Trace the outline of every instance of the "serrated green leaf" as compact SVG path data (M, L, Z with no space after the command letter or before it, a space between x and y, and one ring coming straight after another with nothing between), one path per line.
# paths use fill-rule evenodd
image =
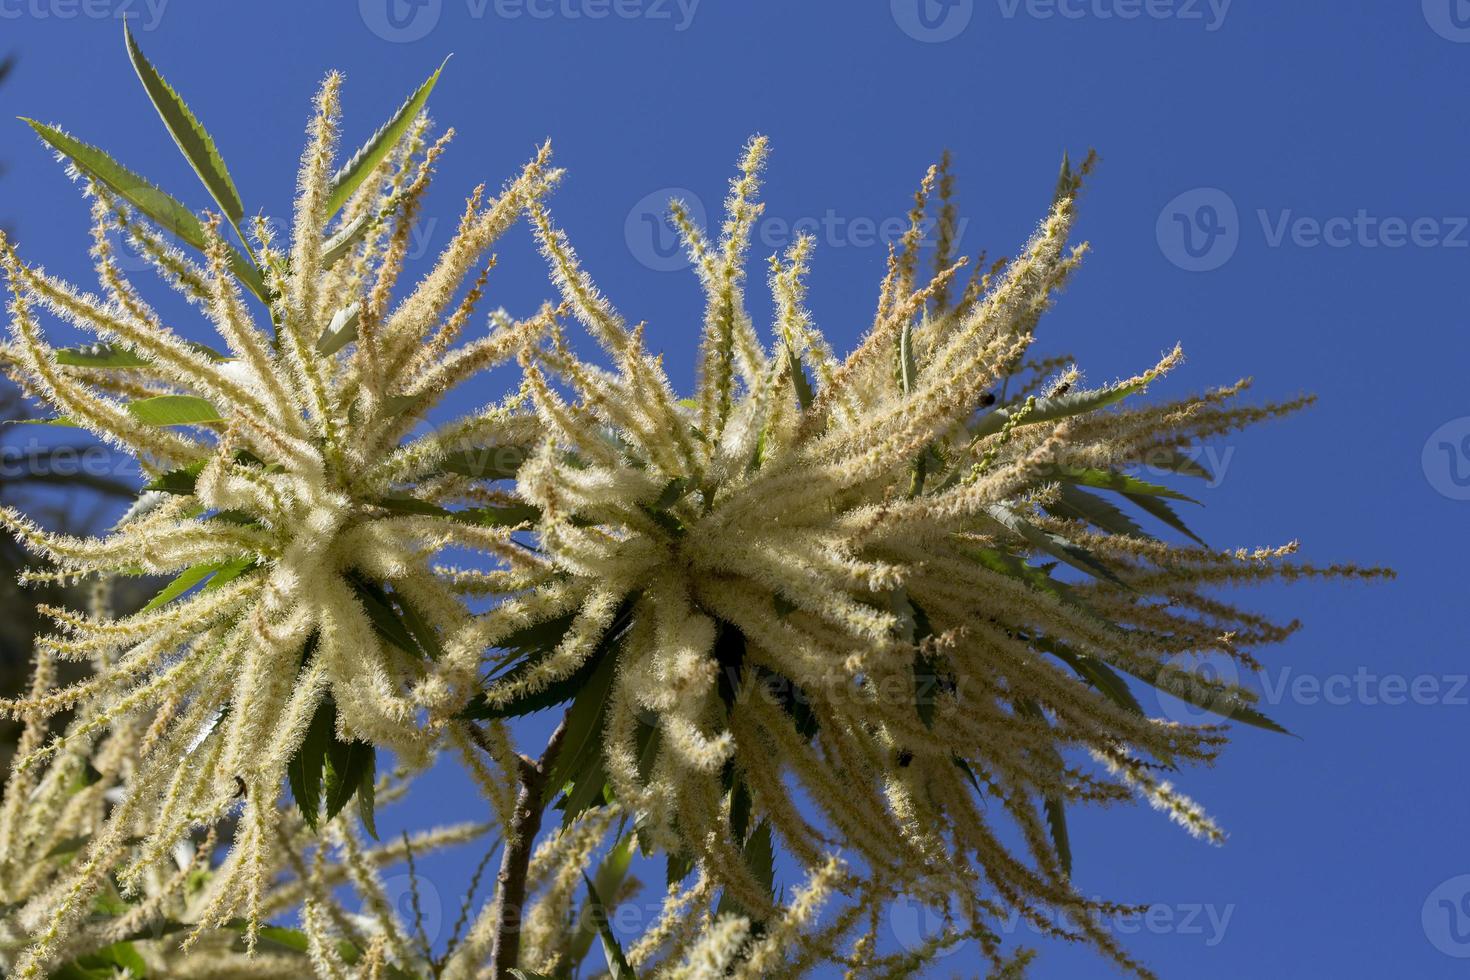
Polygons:
M774 850L771 827L768 821L762 820L742 847L742 855L747 868L757 883L774 898ZM727 889L717 907L716 916L733 913L743 913L756 922L755 916L731 896Z
M161 427L177 425L196 425L222 421L222 417L211 403L197 396L181 395L164 395L129 402L126 407L133 417L144 424Z
M372 224L371 220L374 216L370 213L364 212L342 227L329 238L323 247L321 261L323 269L329 269L339 260L358 242L363 238Z
M212 576L222 568L225 563L218 562L197 565L178 575L139 611L150 612L161 607L178 598L200 583Z
M602 738L608 703L616 670L616 656L610 654L601 657L597 667L579 690L568 714L562 742L546 783L548 798L568 783L580 777L596 780L595 789L600 790L606 778L596 779L596 770L600 770ZM581 803L589 803L592 786L583 787ZM569 805L567 823L576 816Z
M1061 537L1038 527L1016 512L1002 505L992 505L986 510L994 520L1023 539L1027 544L1093 576L1105 579L1119 586L1125 585L1114 573L1088 550Z
M375 818L376 750L370 750L367 755L367 763L362 768L356 796L359 816L365 830L374 840L378 840Z
M448 60L447 57L440 66L403 104L393 115L332 178L327 213L329 218L339 211L363 182L383 160L408 130L414 119L423 109Z
M530 451L524 447L512 446L501 446L450 453L440 464L440 471L487 480L510 479L515 477L520 467L530 455Z
M375 769L375 747L369 743L358 741L344 743L334 738L327 747L324 786L327 819L332 820L359 791L365 774Z
M1069 484L1061 484L1056 502L1047 504L1045 509L1052 515L1066 519L1083 521L1114 534L1148 537L1142 528L1125 513L1109 501L1097 495L1089 493Z
M330 356L336 354L356 339L358 327L360 321L361 307L359 303L353 303L335 313L327 328L317 342L317 352L323 356Z
M1203 547L1208 547L1202 539L1189 529L1167 501L1156 496L1147 494L1125 493L1127 499L1159 520L1185 535Z
M1158 665L1150 669L1144 668L1122 667L1129 673L1159 690L1193 706L1227 719L1281 734L1292 735L1290 731L1257 710L1238 692L1193 672L1168 665Z
M1017 424L1026 425L1058 420L1106 408L1146 388L1145 382L1134 382L1103 389L1073 392L1049 398L1038 398L1032 408ZM973 437L980 438L1000 432L1014 415L1021 413L1023 405L999 407L971 423L970 430Z
M389 596L381 587L356 575L350 575L349 580L374 629L384 639L404 652L419 656L429 656L415 638L413 630L409 627Z
M213 139L177 92L145 57L136 42L129 27L124 21L126 45L130 59L150 99L173 139L206 188L232 224L238 224L244 213L244 207L239 194Z
M611 980L636 980L636 976L625 956L620 944L610 926L607 911L593 881L584 872L583 877L588 893L588 911L594 922L601 940L609 974Z
M1109 490L1127 495L1134 494L1164 497L1199 504L1197 500L1163 486L1147 482L1121 472L1092 468L1053 466L1042 470L1039 475L1045 480L1058 480L1099 489Z
M335 704L328 695L319 703L303 739L288 764L288 780L293 797L307 825L313 830L317 829L321 803L322 778L328 749L335 737Z
M593 880L599 895L616 896L627 878L635 848L633 836L629 833L613 845L600 863ZM589 952L596 933L596 927L587 914L579 917L577 924L577 931L568 948L567 963L575 967L581 964Z
M1063 871L1070 877L1072 872L1073 860L1064 802L1060 798L1048 796L1043 801L1043 808L1054 848Z
M1144 716L1144 711L1124 680L1107 664L1097 658L1077 652L1053 640L1042 638L1035 638L1030 642L1039 649L1054 656L1072 669L1085 681L1118 705L1133 714Z
M130 369L148 366L149 361L117 344L95 343L78 347L58 349L55 354L57 363L66 366L99 369ZM230 360L228 356L205 345L186 341L188 347L218 363Z
M22 117L44 142L71 161L78 170L110 189L159 226L201 252L207 249L205 232L196 215L178 200L120 164L99 148L76 139L59 129ZM230 265L235 277L263 302L269 302L269 296L259 269L236 250L230 247Z

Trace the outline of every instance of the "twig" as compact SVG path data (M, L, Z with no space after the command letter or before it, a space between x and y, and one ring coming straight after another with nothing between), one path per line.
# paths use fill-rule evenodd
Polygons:
M527 875L532 848L541 827L545 784L566 733L569 715L564 717L550 738L540 759L534 761L525 756L518 756L518 772L519 788L511 823L508 828L497 884L498 921L492 950L490 980L510 980L511 970L519 965L522 910L526 899Z

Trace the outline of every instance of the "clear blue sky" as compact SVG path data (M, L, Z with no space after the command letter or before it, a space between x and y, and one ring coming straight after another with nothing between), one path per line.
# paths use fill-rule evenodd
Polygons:
M1222 850L1198 844L1144 808L1073 814L1076 879L1086 893L1160 904L1151 921L1116 925L1133 950L1168 977L1455 977L1470 969L1470 872L1464 550L1470 525L1470 335L1467 310L1470 5L1463 0L1213 0L742 0L383 0L217 4L131 0L0 0L0 47L22 57L0 99L6 112L60 122L202 206L207 202L169 142L127 67L117 15L130 13L141 44L214 131L249 207L284 214L312 87L329 67L346 70L349 143L365 135L449 52L456 54L433 100L437 118L460 130L427 213L442 216L428 243L442 242L463 193L482 179L496 185L547 135L571 176L554 203L595 275L687 380L700 296L690 275L665 270L640 202L669 188L685 188L714 209L743 139L757 131L774 139L762 259L799 218L819 222L812 307L838 348L849 346L868 319L885 255L880 237L943 147L956 152L966 251L1010 252L1045 208L1062 151L1098 147L1104 162L1084 201L1082 231L1096 250L1041 333L1047 349L1074 352L1096 382L1135 371L1178 340L1191 360L1160 394L1254 375L1258 399L1319 393L1316 409L1214 447L1223 476L1195 523L1213 544L1261 545L1299 537L1309 558L1393 564L1401 577L1390 585L1271 588L1253 597L1263 610L1304 619L1306 630L1267 659L1267 709L1301 739L1243 729L1217 769L1183 774L1181 786L1211 807L1233 836ZM33 259L84 277L85 206L21 123L8 123L0 214ZM548 292L524 234L506 243L493 283L499 303L523 312ZM1043 944L1040 978L1110 976L1090 955ZM432 820L464 799L461 781L444 771L404 823ZM429 863L448 917L472 854ZM895 943L922 927L898 915L890 922ZM977 967L971 948L944 963L962 973Z

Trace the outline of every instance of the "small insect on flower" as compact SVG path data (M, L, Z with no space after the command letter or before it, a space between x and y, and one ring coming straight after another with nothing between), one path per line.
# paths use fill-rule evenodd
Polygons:
M52 126L30 125L66 161L92 201L92 246L100 292L83 292L30 263L3 237L0 254L9 288L10 340L3 348L5 369L68 424L82 427L136 459L149 483L137 504L108 536L84 539L48 532L12 509L0 510L0 522L67 580L123 575L171 576L171 582L141 613L117 619L51 609L60 631L39 643L50 658L92 661L96 672L87 681L0 704L5 715L34 720L76 707L76 719L62 734L28 745L7 799L25 795L43 768L66 773L86 759L103 733L142 712L154 713L121 803L72 868L68 884L38 896L48 916L12 976L39 977L111 869L133 886L190 831L233 818L233 851L210 879L198 931L245 915L253 945L287 776L306 822L315 825L324 790L328 817L356 795L370 831L375 748L388 747L407 768L424 765L440 731L478 685L479 653L445 652L440 638L471 620L458 578L433 563L446 547L495 556L515 551L509 534L524 517L480 481L512 472L538 423L507 400L435 428L425 420L449 390L509 358L547 329L549 311L520 322L495 313L486 331L474 324L496 240L555 179L546 146L498 194L472 193L454 233L427 274L395 300L420 202L451 133L432 141L425 108L437 71L353 157L337 167L341 76L330 74L320 88L301 165L290 241L278 244L264 218L242 236L243 204L213 142L128 36L129 53L160 114L220 208L203 219L92 147ZM122 269L114 248L120 235L218 332L218 350L170 328ZM44 314L96 336L97 345L57 350L42 331ZM29 859L20 837L0 835L0 881ZM165 232L200 253L187 255Z

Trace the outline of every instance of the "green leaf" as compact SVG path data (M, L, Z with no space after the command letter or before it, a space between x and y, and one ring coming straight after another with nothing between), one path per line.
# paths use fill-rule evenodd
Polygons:
M149 975L146 962L130 942L119 942L90 953L81 956L49 973L51 980L112 980L120 975L118 971L126 971L121 975L136 980L142 980Z
M107 187L157 224L201 252L208 248L203 226L193 212L175 198L153 185L144 178L124 167L98 148L74 138L59 129L22 117L44 142L71 161L79 171ZM233 273L248 289L264 302L270 302L260 270L231 247L230 260Z
M139 421L151 426L196 425L223 421L215 407L207 401L196 396L180 395L162 395L128 403L127 408L130 414Z
M209 578L219 571L226 563L208 563L194 566L180 574L166 586L139 611L150 612L161 607L178 598L203 581Z
M774 851L771 827L768 821L763 820L745 843L742 852L745 863L757 883L774 898ZM732 913L743 913L754 920L754 916L729 895L727 890L717 907L716 916Z
M1072 872L1073 860L1064 802L1058 797L1046 797L1043 801L1043 808L1054 848L1063 871L1070 877Z
M1047 398L1038 398L1032 408L1017 424L1026 425L1063 419L1108 407L1144 389L1146 382L1133 382L1099 390L1070 392L1063 395ZM972 437L979 438L999 432L1012 417L1021 413L1024 405L998 407L970 424Z
M1124 512L1107 500L1068 484L1062 484L1057 502L1046 505L1046 510L1054 516L1087 522L1110 533L1140 537L1148 537L1143 529Z
M370 749L367 755L367 763L362 768L357 794L358 813L365 830L375 840L379 840L375 822L376 749Z
M1162 663L1152 668L1123 668L1156 688L1193 706L1234 721L1281 734L1292 735L1290 731L1252 707L1240 692L1212 681L1198 674Z
M527 504L509 504L500 506L488 506L455 512L454 517L461 522L484 526L499 527L513 527L526 523L533 523L540 519L541 513L540 508Z
M627 877L635 850L633 837L630 833L615 843L600 863L593 880L599 895L616 896ZM598 930L588 914L578 917L577 931L569 946L566 962L574 968L585 959Z
M144 56L125 22L125 40L130 59L150 99L176 144L209 192L232 224L238 224L244 213L243 203L212 138L176 91Z
M1133 503L1153 516L1191 539L1202 546L1207 547L1206 543L1186 526L1167 501L1157 496L1139 493L1125 493L1124 496Z
M1043 797L1043 809L1058 862L1069 877L1072 870L1072 856L1063 800L1055 795ZM1040 706L1029 698L1016 702L1017 714L1033 719L1049 728L1050 724ZM1064 772L1064 763L1060 754L1052 744L1047 744L1045 748L1039 750L1059 776Z
M1093 468L1081 468L1061 466L1053 466L1041 470L1043 480L1057 480L1099 489L1109 490L1128 495L1133 494L1166 497L1198 504L1199 501L1165 487L1144 481L1120 472Z
M340 210L364 181L391 151L407 131L415 118L423 109L448 59L403 103L393 115L341 169L332 179L327 213L329 218Z
M607 655L600 658L597 668L579 690L567 717L564 737L546 783L548 797L579 776L583 776L588 768L600 769L602 739L607 707L616 670L616 656ZM567 809L566 824L575 816L570 805ZM596 789L601 790L605 777L596 783Z
M986 509L992 518L1032 546L1093 576L1103 578L1117 585L1125 585L1111 570L1087 550L1057 535L1039 528L1011 509L1002 505L993 505Z
M1146 714L1126 683L1109 665L1094 657L1076 652L1052 640L1036 637L1031 644L1054 656L1071 668L1085 681L1118 705L1131 713L1141 716Z
M324 269L329 269L363 238L372 224L371 220L374 216L370 213L364 212L342 227L327 240L323 247L321 262Z
M317 343L317 352L323 356L330 356L337 353L356 339L358 327L360 321L361 307L359 303L354 303L336 312Z
M517 980L554 980L548 975L518 968L510 968L509 973Z
M636 980L636 976L626 958L608 920L607 911L592 880L584 872L583 876L588 892L588 911L595 923L603 948L609 974L611 980Z
M305 821L312 830L317 830L320 809L322 778L328 749L335 739L335 702L327 695L318 705L303 740L288 764L288 778L292 794Z
M389 596L381 587L354 574L349 579L372 625L382 638L403 651L414 655L428 657L429 653L416 641L414 632L405 621Z
M811 384L807 376L801 359L793 349L787 347L788 366L799 407L804 412L809 409L816 398Z
M120 345L107 343L96 343L75 347L56 350L56 363L66 366L99 369L130 369L148 366L149 361ZM186 341L187 346L217 362L230 361L228 356L205 345Z
M1166 452L1148 456L1147 462L1148 466L1213 482L1215 478L1212 472L1196 459L1179 449L1173 449Z
M369 743L358 741L344 743L334 738L327 748L324 785L325 789L326 816L328 820L334 818L359 791L365 777L370 779L375 770L375 747Z
M510 479L515 477L520 467L531 453L527 448L515 446L498 446L463 451L450 454L440 463L440 469L445 472L487 480Z

